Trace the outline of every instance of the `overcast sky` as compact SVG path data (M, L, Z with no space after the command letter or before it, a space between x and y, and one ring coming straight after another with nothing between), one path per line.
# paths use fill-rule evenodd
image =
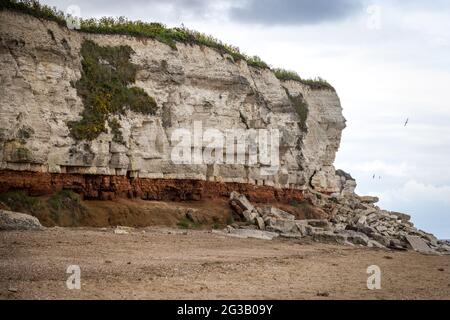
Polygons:
M79 5L82 17L123 16L133 19L162 22L170 26L186 26L212 35L228 43L238 46L245 53L259 55L272 66L296 70L304 77L320 76L331 82L340 96L348 126L344 133L342 143L335 166L351 173L358 181L358 194L380 195L383 208L410 213L417 227L435 233L438 237L450 239L450 0L421 1L383 0L378 1L352 0L222 0L215 1L197 0L104 0L94 1L46 0L41 2L66 10L70 5ZM403 126L408 117L409 123Z

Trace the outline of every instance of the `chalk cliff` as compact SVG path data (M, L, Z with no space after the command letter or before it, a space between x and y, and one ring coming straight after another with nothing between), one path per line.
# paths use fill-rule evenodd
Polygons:
M115 35L96 35L73 31L52 22L5 10L0 12L0 167L3 172L35 172L41 174L62 174L151 179L176 179L236 183L302 190L309 186L320 192L333 193L342 189L341 177L336 175L333 164L345 124L339 99L333 89L317 89L296 81L280 81L271 70L252 67L242 60L237 62L209 47L177 43L176 49L155 40ZM129 46L133 51L130 57L136 68L136 77L133 86L141 89L156 102L156 112L151 115L128 110L122 115L113 117L122 138L118 142L109 121L105 131L92 140L76 140L71 133L69 123L80 120L85 106L75 85L82 76L82 46L87 40L101 47ZM230 129L280 129L280 169L273 175L261 175L260 165L234 164L174 164L170 157L173 145L169 139L176 128L192 128L195 121L200 121L204 129L212 128L224 131ZM1 183L8 185L6 177ZM301 115L298 108L304 108Z

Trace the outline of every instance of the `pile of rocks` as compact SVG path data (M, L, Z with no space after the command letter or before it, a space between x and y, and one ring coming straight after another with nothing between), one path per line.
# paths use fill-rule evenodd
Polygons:
M328 196L323 194L311 193L307 196L310 202L330 213L330 220L296 220L294 215L273 207L261 208L253 206L244 195L234 192L230 195L230 205L236 213L242 216L254 228L268 233L268 234L243 231L238 231L230 225L227 229L227 233L238 236L274 239L274 234L282 237L295 238L310 237L316 241L382 248L388 248L400 250L412 249L426 253L450 253L450 247L446 243L439 241L432 235L417 229L410 221L410 215L382 210L375 205L379 200L374 197L360 197L354 194Z
M409 215L397 212L383 210L375 205L379 200L377 197L363 196L359 196L355 194L348 194L344 196L336 194L329 196L320 194L312 195L321 198L318 202L329 206L330 202L334 204L331 214L331 221L337 230L354 231L365 235L373 241L377 242L383 246L394 249L407 249L411 248L417 251L429 253L435 252L450 253L450 248L446 243L439 241L434 235L415 228Z

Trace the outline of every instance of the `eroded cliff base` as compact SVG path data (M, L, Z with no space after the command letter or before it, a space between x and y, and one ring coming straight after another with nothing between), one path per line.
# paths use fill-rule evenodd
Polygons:
M158 179L134 178L123 176L114 176L71 174L57 174L37 172L0 170L0 194L13 190L22 190L34 196L50 195L64 189L69 189L81 195L84 199L97 200L111 200L119 198L133 198L149 200L180 201L214 199L228 199L231 192L236 191L245 195L252 201L259 203L267 203L271 202L286 203L304 200L304 191L297 189L280 189L269 186L259 186L247 184L181 179Z
M98 227L121 226L137 227L160 226L191 228L221 228L243 219L235 214L230 207L228 198L233 191L238 191L262 206L276 206L294 215L299 219L313 219L326 218L326 213L322 210L314 207L304 199L304 191L293 189L278 189L267 186L257 186L245 184L186 180L143 179L126 177L70 174L58 174L10 171L0 171L0 209L26 213L35 216L46 227L58 226L65 227Z

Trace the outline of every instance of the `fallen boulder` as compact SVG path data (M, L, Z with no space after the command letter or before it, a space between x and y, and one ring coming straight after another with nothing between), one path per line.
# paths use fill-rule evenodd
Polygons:
M256 223L257 225L260 230L265 230L265 223L263 218L259 216L257 217L256 218Z
M273 217L268 217L264 220L266 227L267 230L282 233L291 233L298 232L297 225L295 221L296 220L281 219L277 219Z
M347 238L347 241L356 245L368 246L370 240L367 235L364 234L359 232L348 230L343 232Z
M279 209L275 207L266 207L268 208L264 208L260 209L261 212L263 217L267 217L268 216L273 217L277 219L282 219L294 221L295 220L295 216L291 214Z
M234 208L237 206L241 209L241 212L238 212L239 214L242 212L247 211L255 211L255 208L245 196L236 192L232 192L230 195L230 202Z
M409 222L411 220L411 216L403 213L397 212L390 212L391 214L396 216L403 222Z
M430 254L435 254L436 252L435 250L431 249L423 239L417 236L406 236L405 238L406 240L413 250L421 253Z
M252 211L246 210L243 213L243 215L246 221L250 223L256 223L256 219L260 216L259 215L256 211Z
M370 204L374 204L379 202L379 198L378 197L368 196L361 196L359 197L361 202L364 203Z
M42 230L45 228L41 224L37 218L27 214L8 211L4 210L0 210L0 230Z
M307 224L313 227L320 228L327 230L331 230L331 224L326 220L311 219L307 220L304 220L308 223Z
M344 234L336 233L329 231L323 231L319 232L315 232L312 236L313 240L318 242L322 242L335 243L342 244L346 243L347 239L345 235Z

